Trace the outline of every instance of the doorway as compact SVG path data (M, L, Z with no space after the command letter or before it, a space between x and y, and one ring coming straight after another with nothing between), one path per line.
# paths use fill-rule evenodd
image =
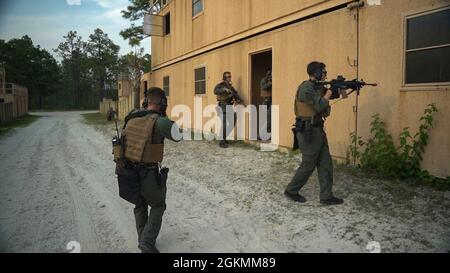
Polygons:
M261 81L266 75L267 71L272 70L272 49L265 51L251 54L251 67L250 71L251 79L251 91L250 98L251 104L258 106L262 104L263 100L261 96L261 90L260 85Z
M250 77L251 81L250 86L251 86L250 93L250 103L256 106L258 114L257 120L259 120L259 106L263 104L264 100L261 94L261 80L266 77L268 70L272 71L272 49L268 49L268 50L256 52L250 54ZM258 121L258 139L260 139L259 132L259 127L260 125ZM268 114L269 118L270 118L269 112Z

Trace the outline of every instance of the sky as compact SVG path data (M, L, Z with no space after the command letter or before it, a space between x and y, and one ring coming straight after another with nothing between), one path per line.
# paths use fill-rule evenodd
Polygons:
M77 31L84 41L88 41L88 36L98 27L108 34L109 38L113 40L115 44L120 46L120 54L123 55L133 50L123 38L118 33L123 29L130 26L131 22L121 17L120 11L126 8L129 2L128 0L0 0L0 39L4 40L8 40L12 38L19 38L27 34L33 40L34 44L46 49L56 57L56 55L53 51L64 39L63 37L71 30ZM150 40L149 38L142 41L141 46L145 48L145 53L151 53ZM136 21L135 25L140 25L143 23Z

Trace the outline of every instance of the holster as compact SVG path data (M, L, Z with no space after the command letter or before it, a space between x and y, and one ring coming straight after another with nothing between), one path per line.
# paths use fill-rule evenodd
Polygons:
M169 168L164 167L160 169L159 172L155 172L156 178L157 181L159 186L164 187L166 187L168 177L169 169Z
M142 173L141 187L140 194L146 201L150 206L156 206L161 203L165 201L165 197L166 187L169 169L156 167L154 168L147 169L145 173Z
M312 125L310 121L304 121L304 128L302 132L301 133L303 136L305 143L306 144L310 144L312 142L313 130Z
M304 125L304 121L299 118L296 119L295 127L295 131L301 133L304 131L305 127Z
M295 124L293 129L292 127L293 137L293 146L292 150L295 151L299 149L299 145L297 137L297 131L295 127Z
M301 133L303 137L305 144L308 144L312 142L313 128L311 121L307 120L303 120L299 118L296 120L295 131Z

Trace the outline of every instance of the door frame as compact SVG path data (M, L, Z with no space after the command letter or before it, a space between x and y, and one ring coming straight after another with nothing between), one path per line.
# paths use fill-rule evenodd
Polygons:
M274 53L273 46L267 46L269 47L264 47L256 50L250 51L248 53L248 80L247 84L248 88L248 92L249 104L253 104L252 97L252 77L253 68L252 57L255 55L271 51L271 57L272 57L271 61L272 67L272 76L273 74L273 69Z

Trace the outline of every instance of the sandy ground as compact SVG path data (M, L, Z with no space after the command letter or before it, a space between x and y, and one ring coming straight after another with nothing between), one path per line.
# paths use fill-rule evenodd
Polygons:
M158 240L158 246L162 252L367 252L367 244L372 241L379 242L382 252L448 252L450 248L450 193L438 191L425 187L411 187L403 183L375 180L338 171L335 176L335 194L346 199L345 205L337 207L324 207L318 203L318 182L315 173L303 192L309 203L299 204L289 201L282 194L299 163L299 157L275 152L269 153L238 143L226 150L220 149L215 142L187 142L167 144L165 163L171 170L169 174L167 208L162 231ZM0 141L0 252L65 252L69 241L79 241L83 252L138 252L132 205L119 198L111 152L110 139L115 134L112 126L89 126L84 123L80 112L39 113L44 117L26 128L22 128Z

